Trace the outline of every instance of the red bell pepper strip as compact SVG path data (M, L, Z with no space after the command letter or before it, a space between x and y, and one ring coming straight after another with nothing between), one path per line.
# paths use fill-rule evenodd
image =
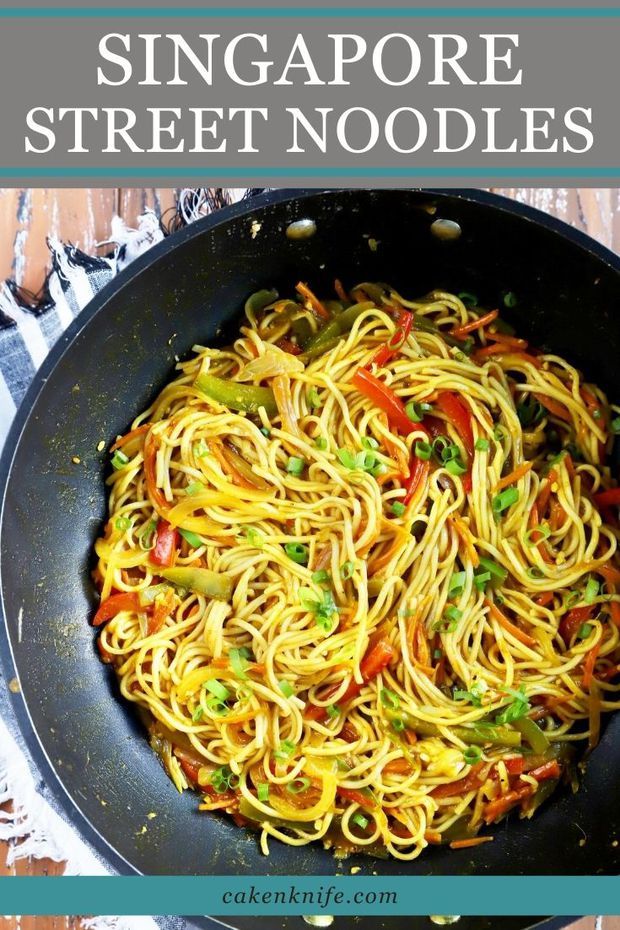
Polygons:
M395 655L394 649L386 639L381 638L369 647L360 665L360 670L363 680L362 684L352 680L340 700L344 703L350 700L359 694L363 684L376 677L389 663ZM310 705L305 712L306 719L321 721L328 715L327 706ZM331 687L326 695L327 699L338 691L340 684Z
M413 319L413 314L408 311L402 311L400 318L400 324L386 344L378 349L373 356L370 363L379 366L383 366L389 361L398 353L405 343L411 331Z
M594 500L598 507L620 506L620 487L609 489L609 490L598 493L594 495Z
M404 485L406 493L402 502L406 507L414 496L419 486L425 484L430 470L430 462L422 459L415 455L413 455L411 460L409 476L405 481Z
M438 393L436 404L456 430L462 440L467 457L467 471L461 478L465 492L470 491L472 486L471 471L474 454L474 439L472 425L472 416L470 410L460 399L457 394L449 391L443 391Z
M120 611L138 611L142 609L140 605L139 596L137 592L121 592L108 598L101 604L96 613L93 622L93 626L99 626L116 616Z
M301 354L302 350L301 347L286 337L282 337L281 339L276 342L276 346L282 350L286 352L295 356Z
M493 310L479 318L461 326L453 328L450 334L458 339L465 339L468 334L490 323L498 316L499 312L498 310Z
M407 435L419 428L419 424L412 422L407 415L404 404L394 392L365 368L359 368L354 375L351 382L356 389L387 414L389 424L403 435Z
M582 625L588 621L594 610L594 605L585 605L579 607L573 608L564 615L559 626L559 632L567 647L574 635L578 632Z
M155 543L150 555L151 561L158 566L167 567L171 567L174 563L176 550L180 543L180 535L177 529L172 527L167 521L160 519L157 524L155 536Z

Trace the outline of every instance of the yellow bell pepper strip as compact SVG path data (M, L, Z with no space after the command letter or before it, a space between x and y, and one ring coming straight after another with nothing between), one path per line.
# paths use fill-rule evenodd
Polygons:
M222 600L229 600L232 594L233 585L230 576L215 572L209 569L189 566L183 566L174 568L164 569L158 573L163 578L175 585L189 589L199 594L209 597Z

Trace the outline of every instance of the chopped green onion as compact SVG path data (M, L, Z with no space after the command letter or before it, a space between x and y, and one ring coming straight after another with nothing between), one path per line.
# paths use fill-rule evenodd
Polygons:
M232 648L229 652L229 658L231 667L236 677L240 679L247 679L246 670L248 666L248 658L244 651L238 648Z
M123 516L119 516L115 521L115 528L121 532L125 532L131 527L132 523L131 519Z
M563 607L564 611L568 610L577 604L581 598L580 592L571 590L564 600Z
M430 405L412 401L405 405L405 411L409 419L413 422L421 422L426 411L430 409Z
M395 692L387 688L382 688L379 695L383 705L392 709L398 709L400 706L400 699Z
M466 571L461 571L453 574L450 580L448 590L448 597L451 597L462 592L465 586L466 580Z
M445 467L449 474L455 476L459 476L465 473L468 469L457 459L452 459L444 463Z
M250 545L257 549L261 549L264 547L265 539L264 535L253 527L248 525L243 531Z
M536 566L531 566L533 567L528 568L526 572L527 576L533 579L538 580L544 577L544 573L541 569Z
M156 521L151 520L145 527L141 534L140 533L139 542L140 548L144 551L148 551L153 548L154 544L154 538L153 540L157 525Z
M402 718L394 718L392 721L392 728L397 732L402 732L405 728L405 723Z
M454 606L452 605L445 609L444 615L449 621L453 622L457 622L463 617L463 612Z
M259 783L257 787L257 797L259 801L264 802L268 800L270 787L268 783Z
M333 625L333 614L339 613L330 591L323 590L321 600L317 599L317 595L314 591L310 591L302 589L301 593L301 605L306 611L314 613L316 624L322 628L325 632L329 632Z
M226 703L215 697L207 699L206 705L210 712L216 716L224 716L228 714L230 709Z
M232 789L234 790L239 784L239 778L231 770L229 766L225 765L213 771L211 775L211 782L217 793L223 794Z
M198 705L193 713L192 718L192 722L197 723L200 721L203 716L204 712L202 705Z
M294 690L292 686L288 680L284 679L279 682L279 687L282 693L286 698L290 697L294 694Z
M201 439L201 440L193 444L193 452L196 457L201 458L209 455L210 450L205 440Z
M450 633L455 632L458 626L458 622L455 620L450 621L444 618L435 622L432 628L434 632L443 632Z
M315 572L311 574L311 579L314 583L319 584L329 582L331 577L329 572L325 570L320 570Z
M287 556L296 563L304 565L307 564L309 553L308 547L300 543L291 543L285 544L284 548Z
M441 459L444 464L452 460L459 458L460 454L460 450L458 445L451 443L441 450Z
M587 582L584 594L584 600L586 604L592 604L599 593L600 585L594 578L590 577Z
M111 464L114 469L118 470L124 467L129 461L128 456L120 450L116 450L111 459Z
M322 406L322 402L319 394L316 388L312 387L308 394L308 400L309 404L312 409L320 408Z
M400 501L396 501L391 505L391 509L394 514L399 517L404 515L406 511L406 506Z
M443 656L443 650L439 648L436 648L433 652L433 658L437 660L441 659Z
M474 706L479 708L482 707L482 697L488 689L488 685L484 679L481 679L473 683L469 691L465 690L455 690L453 694L453 700L465 700L469 702Z
M610 425L610 429L613 434L620 435L620 416L619 416L612 419Z
M513 699L495 718L496 723L501 724L511 723L525 716L530 709L530 704L525 693L523 685L518 691L511 689L504 689Z
M601 419L603 415L601 410L600 408L596 408L592 413L593 419L597 420Z
M530 398L522 400L516 407L517 416L522 426L527 427L536 425L544 418L544 409L538 400Z
M476 307L478 304L478 297L474 294L467 292L462 292L458 294L458 297L466 307Z
M297 777L287 784L287 791L293 794L298 794L307 790L311 784L311 780L307 777Z
M495 425L493 432L493 436L496 441L501 441L504 436L504 432L503 428L500 423Z
M283 740L280 744L277 750L274 751L274 757L278 760L285 760L289 758L295 751L295 746L292 742L288 740Z
M536 526L528 530L525 536L525 541L528 546L532 546L536 545L549 537L551 533L550 526L544 523ZM540 534L542 538L534 540L534 534Z
M508 571L502 566L487 557L479 556L479 562L480 566L491 574L492 577L503 583L508 578Z
M432 453L432 447L428 442L424 441L416 441L414 448L415 453L419 459L427 461L430 460Z
M211 679L206 681L204 686L206 690L210 691L215 697L224 702L228 700L230 696L230 694L226 687L217 679Z
M485 438L477 438L475 445L475 449L478 451L483 451L485 452L489 450L490 446L489 440Z
M321 451L325 451L328 447L328 442L326 438L322 437L317 437L315 440L315 446Z
M179 528L180 535L195 549L202 547L203 543L200 537L195 533L191 531Z
M432 443L432 450L438 461L443 462L443 458L444 450L451 445L451 444L447 436L443 435L436 436Z
M358 811L352 815L351 820L354 823L364 831L368 826L369 822L368 818L367 818Z
M260 431L264 436L268 438L271 434L271 430L266 427L262 427L261 426Z
M356 469L356 461L355 454L350 449L344 448L340 448L336 450L337 456L342 465L347 468L352 469Z
M299 457L293 456L288 459L286 466L286 471L291 474L295 476L301 475L306 465L305 460Z
M362 436L361 439L361 444L364 449L369 450L376 450L379 446L379 442L373 437Z
M377 457L375 453L371 451L361 451L355 455L355 467L372 474L378 463Z
M484 591L487 583L491 580L491 573L487 571L479 572L474 575L474 584L478 591Z
M333 704L326 707L326 709L329 717L332 718L338 717L340 713L340 709L338 705Z
M465 762L470 765L473 765L480 761L482 757L482 750L480 746L476 745L471 745L466 748L463 752L463 757Z
M492 500L492 510L495 515L498 516L519 500L520 494L519 490L513 487L509 487L497 494Z
M198 481L190 483L186 488L185 493L190 496L195 496L201 494L205 489L205 485Z
M504 295L503 302L505 307L509 308L513 308L517 305L518 301L516 296L514 292L510 291Z
M592 624L585 623L581 625L581 626L577 634L577 639L580 640L587 639L591 633L594 628Z
M352 561L346 561L340 566L340 571L341 577L345 580L349 580L353 575L355 566Z

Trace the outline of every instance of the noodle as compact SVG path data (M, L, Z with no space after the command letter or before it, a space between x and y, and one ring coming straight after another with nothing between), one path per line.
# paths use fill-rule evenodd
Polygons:
M529 818L560 780L575 781L574 742L598 740L600 713L619 708L620 572L618 502L607 461L619 412L565 360L530 348L498 318L441 290L412 302L385 286L361 284L347 297L338 281L338 300L320 300L303 284L296 302L262 291L247 302L245 324L232 348L200 348L113 448L108 523L96 547L101 655L119 675L122 695L144 710L152 742L178 789L199 789L204 810L220 809L259 829L264 852L271 836L294 846L320 840L340 851L363 849L412 860L431 842L467 848L480 829L515 809Z

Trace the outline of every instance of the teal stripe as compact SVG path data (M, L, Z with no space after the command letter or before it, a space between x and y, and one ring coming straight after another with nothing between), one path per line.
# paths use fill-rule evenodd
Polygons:
M7 915L23 913L26 906L29 915L71 915L216 914L221 916L302 914L427 915L443 909L465 915L528 916L551 913L560 915L617 913L620 890L620 878L597 876L524 876L502 877L462 876L410 876L376 877L367 874L308 877L287 876L127 877L11 877L2 881L2 908ZM301 899L303 892L322 893L322 899ZM360 891L368 896L363 902L353 898ZM396 894L396 900L381 898L382 893ZM257 898L262 893L270 893L270 902ZM297 899L290 897L291 888L299 893ZM276 891L283 894L285 899L274 899ZM369 896L373 891L376 897L374 903ZM256 897L247 900L253 889Z
M153 18L207 18L220 17L237 19L250 17L294 19L305 18L334 19L339 17L361 19L402 18L462 19L481 18L518 19L565 18L570 19L595 18L600 19L620 17L620 8L593 7L589 8L541 7L478 7L462 8L456 7L380 8L361 8L333 7L328 8L302 7L284 9L269 7L258 9L247 7L233 8L229 7L187 8L134 7L94 7L72 8L65 7L37 8L8 7L0 9L0 18L43 18L116 19L147 16Z
M254 167L230 168L221 166L197 167L177 165L173 167L100 166L86 167L0 167L0 178L17 178L21 179L60 178L163 178L173 177L181 180L210 172L209 179L240 178L249 185L262 178L415 178L424 177L447 178L475 178L487 180L495 178L506 178L516 182L524 178L562 178L595 179L620 177L620 166L593 167L589 168L561 167L550 168L513 166L500 168L486 167L447 167L417 166L394 168L376 166L362 167L307 167L292 168L288 166L258 168Z

